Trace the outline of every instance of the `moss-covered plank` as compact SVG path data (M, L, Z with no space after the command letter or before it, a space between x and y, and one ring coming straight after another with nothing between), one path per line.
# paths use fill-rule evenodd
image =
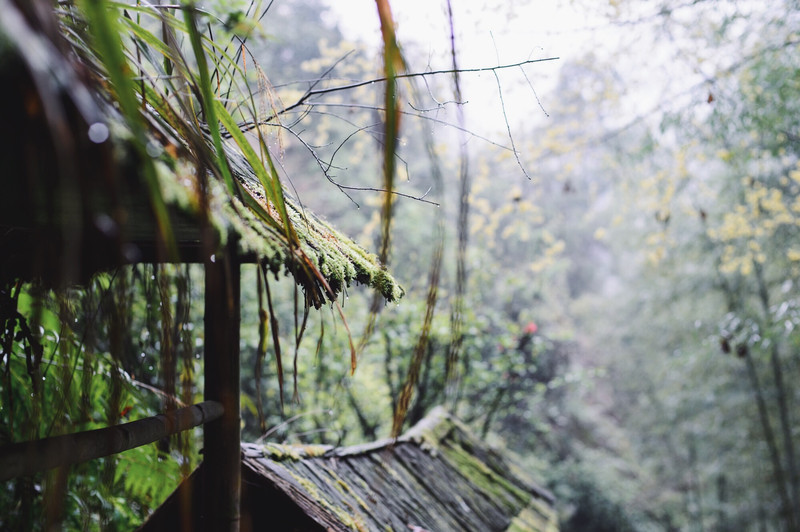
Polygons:
M510 516L504 512L491 500L486 498L467 482L464 476L459 474L442 461L439 454L434 458L420 448L412 446L405 446L397 450L398 457L406 462L409 473L419 477L431 498L437 500L451 517L452 522L463 530L504 530L510 521Z
M438 501L425 497L425 487L414 475L410 474L396 455L397 448L404 444L399 444L389 452L388 449L382 452L369 455L368 459L374 466L374 470L384 482L385 493L387 498L384 503L392 507L394 513L405 527L416 526L429 530L442 530L453 529L452 524L443 508L441 508Z
M366 506L366 513L369 517L372 526L376 529L384 530L388 529L403 530L404 523L398 519L395 511L401 509L395 504L392 496L396 491L388 490L386 485L381 483L379 478L374 474L374 467L370 467L362 457L358 459L347 458L343 459L331 459L337 466L340 477L345 480L349 489L357 495L360 502Z
M452 470L462 477L461 483L474 486L481 491L485 497L501 508L503 512L507 514L518 511L525 506L530 498L530 493L522 490L515 486L503 476L490 468L484 463L457 446L452 446L445 443L440 447L441 459L452 462Z

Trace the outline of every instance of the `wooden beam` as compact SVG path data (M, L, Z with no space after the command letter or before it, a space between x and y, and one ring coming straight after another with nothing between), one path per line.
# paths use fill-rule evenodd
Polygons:
M240 517L241 465L240 421L240 361L239 350L240 328L240 265L237 255L237 240L231 236L224 251L210 257L205 261L205 311L204 322L205 332L204 387L205 399L221 402L225 411L222 417L204 427L204 472L202 501L203 523L194 523L195 531L200 527L207 531L238 532Z
M0 482L61 466L71 465L97 458L119 453L195 427L221 417L223 407L219 402L207 401L195 405L178 409L168 414L163 414L119 425L88 431L63 435L27 442L21 442L7 445L0 448Z

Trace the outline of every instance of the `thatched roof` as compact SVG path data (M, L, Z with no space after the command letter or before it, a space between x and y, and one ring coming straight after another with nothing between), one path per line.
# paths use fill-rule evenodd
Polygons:
M552 495L535 484L513 459L474 437L466 427L443 409L438 408L400 438L345 448L318 446L242 444L243 462L242 530L331 531L492 531L557 531L557 521ZM176 526L178 497L173 496L156 513L143 530L156 530L160 526ZM202 515L194 515L195 523L202 522ZM202 509L193 508L195 513L202 514Z
M236 238L241 258L266 262L273 271L291 273L317 306L355 281L376 288L388 301L402 297L402 290L372 255L285 196L273 168L274 190L265 191L262 169L254 167L254 152L243 156L241 139L223 126L222 145L215 145L204 115L186 116L186 109L206 109L196 77L184 71L185 101L176 103L174 86L159 87L158 77L131 83L135 111L124 106L124 91L107 57L95 51L86 20L73 6L61 4L59 17L50 1L0 0L0 120L6 133L0 147L0 168L3 174L0 196L0 279L39 277L56 285L82 280L98 270L129 262L203 262L231 238ZM140 38L123 44L139 48L126 51L129 57L169 52ZM126 73L132 68L160 68L158 56L149 65L119 68ZM222 179L228 168L234 185Z

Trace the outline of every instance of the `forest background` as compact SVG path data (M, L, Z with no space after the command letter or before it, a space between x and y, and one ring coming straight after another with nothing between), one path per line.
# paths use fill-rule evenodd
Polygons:
M559 56L560 60L461 74L463 97L455 98L449 74L423 76L405 93L390 268L407 291L401 302L382 307L351 378L347 332L333 311L310 314L305 341L297 340L295 287L289 279L272 283L272 300L284 350L264 349L259 327L260 290L243 289L242 372L245 440L349 445L390 435L395 405L418 342L429 296L430 268L442 236L443 266L434 318L406 426L420 419L433 405L444 403L489 441L513 450L557 497L563 530L800 530L800 466L798 452L800 286L800 115L800 15L797 2L619 0L602 3L572 0L555 10L581 26L533 31L509 46L503 26L488 28L473 15L488 12L518 29L537 7L489 1L454 7L455 41L461 68L491 67ZM373 251L380 243L379 83L359 85L381 76L379 50L362 34L349 41L336 20L347 12L315 0L276 0L260 23L246 17L248 2L218 0L207 9L228 14L226 29L251 34L250 48L265 77L253 76L253 83L268 85L266 107L298 100L312 85L319 91L269 135L292 193L307 207ZM101 460L77 470L67 506L73 528L127 529L166 497L197 454L155 445L122 454L112 469ZM158 342L146 332L163 326L165 297L144 271L133 271L128 286L147 295L130 317L137 354L127 365L120 398L126 416L147 415L161 408ZM409 72L448 70L451 58L412 33L402 43ZM187 336L202 328L202 283L199 272L188 271L190 300L176 301ZM370 296L353 286L342 304L356 340L369 322ZM54 345L63 315L102 305L92 291L53 303L52 331ZM463 301L457 302L458 242L467 237ZM469 175L468 218L461 221L459 178L465 167ZM11 488L0 496L4 516L20 511L18 494ZM110 381L94 378L83 390L101 403ZM203 339L197 337L195 367L183 367L183 377L199 373ZM481 41L492 55L469 56L470 40ZM289 384L280 387L274 357L281 355ZM27 379L24 366L5 361L21 382ZM245 271L244 286L257 287L257 273ZM457 340L458 371L447 366ZM445 16L437 36L450 36ZM548 28L546 16L529 27ZM454 306L460 310L454 336Z

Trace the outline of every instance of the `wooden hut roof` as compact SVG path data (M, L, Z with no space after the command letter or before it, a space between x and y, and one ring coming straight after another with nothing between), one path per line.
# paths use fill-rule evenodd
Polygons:
M322 446L242 444L242 530L333 531L486 531L549 532L557 530L557 519L551 494L534 483L514 459L479 440L464 425L441 408L437 408L400 438L344 448ZM178 497L173 495L142 530L156 530L165 526L179 526L174 520Z
M441 408L438 408L400 438L347 448L304 447L243 444L244 479L252 483L260 482L278 488L325 530L427 530L431 531L482 530L550 531L557 529L552 496L532 482L523 471L510 460L474 437L466 427Z
M273 271L291 273L307 292L317 292L311 302L318 306L323 299L333 297L353 282L370 285L391 302L404 292L375 257L305 209L286 194L286 214L296 235L287 236L281 207L266 199L262 182L231 131L223 129L225 159L235 183L236 194L212 169L222 160L210 137L208 126L194 118L184 122L139 95L140 118L134 121L122 111L120 87L113 86L102 61L95 56L80 27L69 26L81 13L71 11L62 18L41 8L48 3L0 0L4 15L0 21L0 121L7 131L0 145L0 164L3 174L0 198L0 279L38 277L53 284L80 282L96 271L130 262L203 262L230 238L236 238L242 259L267 263ZM163 221L155 212L161 200L166 207L172 242L164 242ZM170 246L177 250L177 255L168 253Z

